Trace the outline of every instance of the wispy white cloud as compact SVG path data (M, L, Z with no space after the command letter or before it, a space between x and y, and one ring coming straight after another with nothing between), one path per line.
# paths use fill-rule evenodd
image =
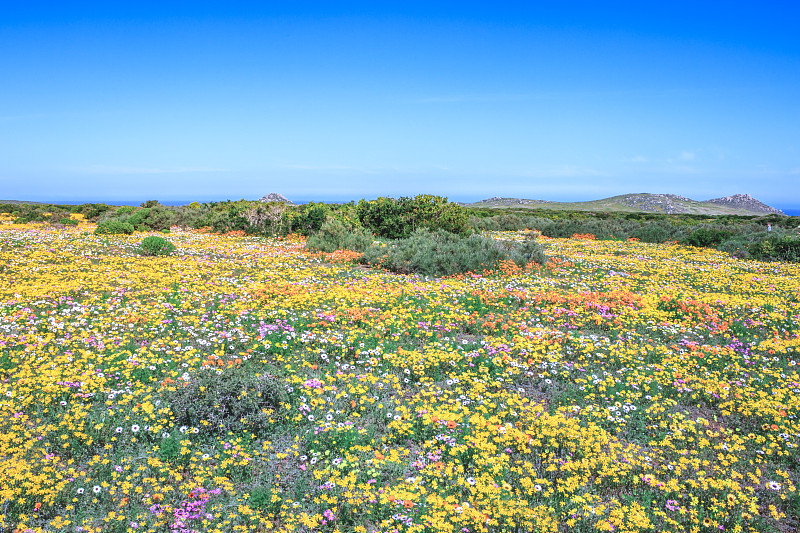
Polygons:
M682 151L678 158L680 160L686 161L690 161L695 159L695 153L690 151Z
M170 174L193 173L202 173L229 172L229 169L204 167L183 167L169 168L147 167L110 166L102 165L94 165L86 167L80 167L71 169L71 170L89 174L115 175L146 174Z
M650 161L646 157L641 155L637 155L630 158L623 160L627 162L640 163L644 163Z

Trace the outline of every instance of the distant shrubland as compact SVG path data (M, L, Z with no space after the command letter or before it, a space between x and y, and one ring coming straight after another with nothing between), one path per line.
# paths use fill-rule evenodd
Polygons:
M475 232L535 230L547 237L560 238L590 234L599 240L620 240L635 239L649 243L674 242L690 246L715 248L738 257L765 260L797 261L800 255L799 218L775 215L759 216L717 216L682 214L589 212L537 209L534 217L530 210L467 208L439 196L419 195L414 197L390 198L385 197L342 204L310 203L296 206L280 202L236 201L193 203L183 206L166 206L153 199L138 206L112 206L100 203L68 205L21 203L0 204L0 211L15 223L44 223L54 225L74 225L78 219L97 223L97 233L111 234L138 231L167 231L173 226L204 228L216 233L237 231L256 236L280 236L295 233L309 237L308 248L326 252L340 248L365 253L376 239L392 246L411 246L413 235L441 231L466 239ZM374 257L376 252L368 252L364 257Z

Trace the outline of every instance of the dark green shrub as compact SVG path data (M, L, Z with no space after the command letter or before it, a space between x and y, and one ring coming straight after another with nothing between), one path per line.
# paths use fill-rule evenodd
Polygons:
M170 255L175 250L175 246L169 241L161 237L155 236L149 236L142 240L138 249L138 253L141 255L150 256L163 256Z
M765 261L774 260L792 262L800 262L800 238L771 236L763 240L754 243L749 247L748 252L752 258Z
M469 227L477 231L517 231L527 229L539 229L553 222L548 219L539 217L510 214L504 214L487 217L471 217L468 222Z
M83 204L81 207L81 211L87 220L94 220L102 214L112 208L105 204Z
M153 207L147 207L141 208L135 211L128 217L123 220L133 226L137 231L160 231L164 229L169 229L177 219L177 214L169 208L162 206L157 206Z
M667 222L657 221L659 222L648 222L644 223L638 228L631 232L630 237L636 238L643 242L650 243L663 243L672 240L679 240L685 237L685 230Z
M424 194L416 196L407 203L411 211L411 219L412 231L421 228L425 228L433 230L442 230L452 233L463 235L467 235L471 232L468 223L468 216L466 210L461 206L455 203L451 203L444 197Z
M372 231L378 236L393 239L403 238L409 235L412 230L410 219L410 210L407 198L398 199L381 197L372 201L360 200L357 206L357 215L362 226Z
M486 269L497 269L502 261L510 260L520 267L532 262L545 264L546 258L540 245L532 238L521 244L508 241L499 241L477 235L461 236L441 230L434 232L424 229L417 231L408 238L400 240L389 246L373 246L365 251L363 261L372 265L376 265L400 273L418 273L430 276L444 276L467 272L481 272Z
M111 234L131 234L134 232L134 228L131 224L117 220L112 219L98 224L94 232L96 235Z
M403 197L399 199L381 197L372 201L361 200L356 207L356 212L361 225L381 237L392 239L405 238L418 228L439 229L453 233L465 235L470 232L466 210L457 204L448 202L447 198L430 195L419 195L413 198Z
M274 416L280 408L286 394L276 379L266 375L257 375L242 367L235 367L224 370L219 374L212 370L201 370L186 381L179 380L176 390L171 393L169 398L177 425L196 428L209 434L225 434L230 431L237 433L247 430L257 435L264 435L274 423Z
M306 246L309 250L325 252L333 252L339 249L345 249L363 253L373 242L373 238L362 229L353 229L347 228L344 224L337 220L332 220L323 224L319 231L307 239Z
M79 225L79 221L66 217L59 219L59 224L71 226L75 226Z
M800 238L795 238L786 237L778 239L777 237L774 245L775 255L776 258L782 261L793 262L800 262Z
M711 227L700 227L682 239L681 244L698 247L716 247L732 236L732 232L731 231L719 229Z
M322 226L325 222L327 217L327 211L324 205L320 204L311 204L302 207L299 213L293 218L292 223L293 230L303 235L308 236L320 230Z

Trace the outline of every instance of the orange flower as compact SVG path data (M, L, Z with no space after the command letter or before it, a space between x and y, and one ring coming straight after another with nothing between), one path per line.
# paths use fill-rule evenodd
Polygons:
M407 509L409 509L413 507L414 505L414 503L409 500L404 500L403 502L403 506Z
M385 457L385 455L377 451L375 453L375 458L378 460L383 460Z
M456 422L452 421L448 421L446 425L447 425L447 428L452 429L456 428L457 425Z
M42 506L42 503L38 502L36 502L34 507L37 512Z

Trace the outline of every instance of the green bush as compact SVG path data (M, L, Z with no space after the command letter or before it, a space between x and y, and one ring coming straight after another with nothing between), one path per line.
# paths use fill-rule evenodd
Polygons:
M709 227L702 227L695 230L681 240L681 244L698 247L715 247L721 244L732 236L732 232L727 230L720 229Z
M301 207L300 211L296 214L292 220L292 229L305 236L309 236L320 230L327 218L327 213L324 204L309 204L309 205Z
M382 197L372 201L361 200L357 206L357 215L362 226L371 230L378 236L391 239L406 238L411 232L410 211L407 198L398 199Z
M331 220L322 225L321 229L316 233L307 239L306 244L307 249L315 251L328 252L333 252L339 249L346 249L358 252L364 252L372 243L374 238L361 229L352 229L348 228L341 222L337 220Z
M94 232L96 235L111 234L131 234L134 232L134 228L131 224L117 220L112 219L98 224Z
M685 229L666 222L658 221L645 223L631 233L630 236L646 243L663 243L670 240L680 240L684 238L686 231Z
M470 217L468 225L476 231L517 231L527 229L538 229L552 222L548 219L537 217L512 214L504 214L487 217Z
M176 219L178 215L172 210L163 206L155 206L153 207L144 207L135 211L128 217L124 221L134 226L137 231L160 231L164 229L169 229Z
M768 261L773 260L792 262L800 262L800 238L771 236L763 240L754 243L749 247L748 252L753 259Z
M155 236L149 236L142 240L138 249L138 253L141 255L150 256L163 256L170 255L175 250L175 246L169 241L161 237Z
M280 409L286 394L276 379L267 375L261 376L241 367L235 367L224 370L219 374L212 370L201 370L187 381L179 381L176 390L170 393L169 399L177 425L195 428L210 434L223 435L230 431L237 433L247 430L257 435L264 435L273 424L273 416Z
M363 261L369 264L383 267L389 270L401 273L418 273L430 276L444 276L467 272L481 272L486 269L496 269L502 261L510 260L520 267L532 262L542 264L546 263L546 257L540 245L532 237L522 244L509 241L499 241L477 235L461 236L441 230L433 232L426 229L419 229L407 239L399 240L388 246L373 246L365 251Z
M399 199L381 197L372 201L361 200L356 207L356 212L361 225L381 237L396 239L408 237L412 232L420 228L439 229L458 234L467 235L470 231L466 210L457 204L448 202L447 198L430 195L419 195L413 198L403 197Z
M105 212L112 208L105 204L82 204L80 212L84 215L87 220L93 220L97 218Z
M79 221L66 217L60 219L58 223L64 225L72 226L76 226L79 225Z

